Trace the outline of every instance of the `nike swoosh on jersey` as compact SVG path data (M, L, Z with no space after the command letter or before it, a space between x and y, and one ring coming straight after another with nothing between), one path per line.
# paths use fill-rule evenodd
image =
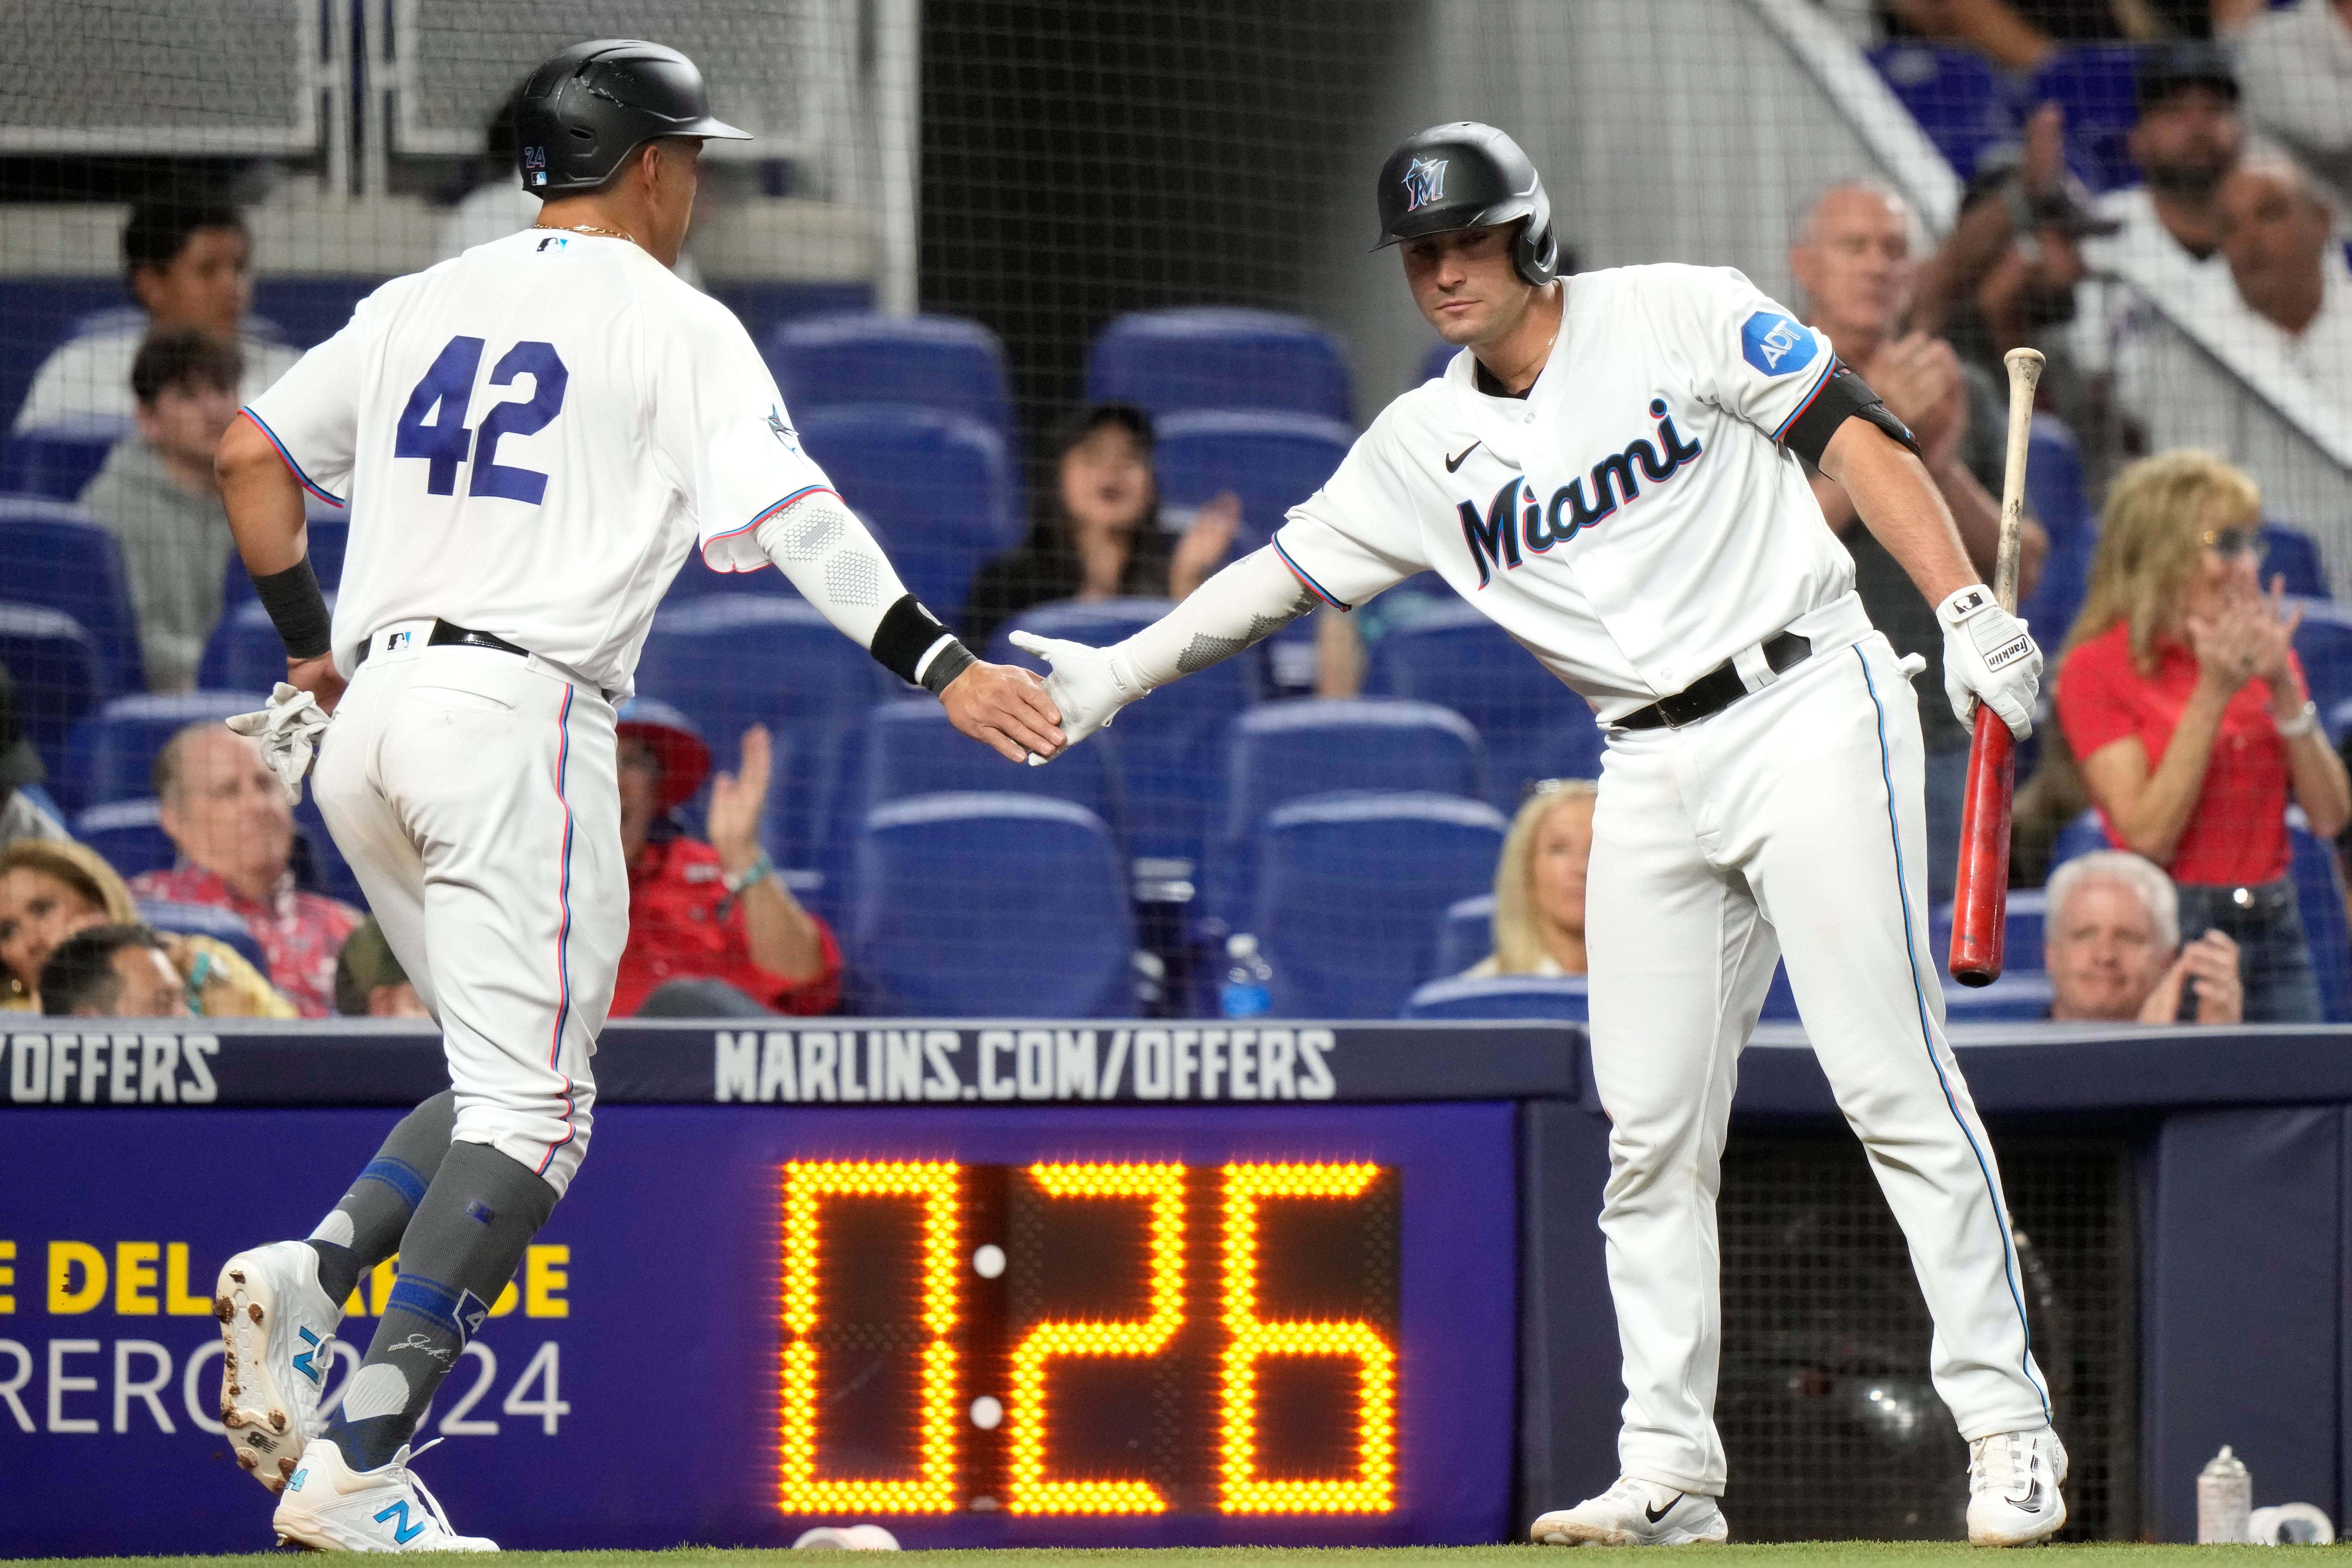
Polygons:
M1463 462L1483 442L1474 441L1469 447L1465 447L1462 453L1457 456L1450 456L1445 458L1445 468L1449 474L1455 472Z
M1686 1494L1679 1492L1661 1509L1652 1509L1645 1505L1644 1510L1645 1518L1654 1525L1661 1521L1683 1499Z

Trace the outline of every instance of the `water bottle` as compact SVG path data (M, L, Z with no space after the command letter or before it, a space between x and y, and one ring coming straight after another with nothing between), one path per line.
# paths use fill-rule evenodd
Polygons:
M2251 1489L2250 1473L2243 1462L2235 1458L2230 1446L2224 1445L2217 1456L2201 1469L2197 1479L2198 1543L2244 1543L2250 1541Z
M1270 1013L1272 969L1261 953L1255 936L1243 931L1230 936L1225 943L1229 968L1220 990L1221 1012L1226 1018L1255 1018Z

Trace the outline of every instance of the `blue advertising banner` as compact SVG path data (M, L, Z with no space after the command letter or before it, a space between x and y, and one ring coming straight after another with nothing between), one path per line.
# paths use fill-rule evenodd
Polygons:
M1510 1104L804 1108L788 1104L606 1104L584 1172L442 1391L421 1435L448 1439L417 1466L460 1527L518 1547L786 1545L813 1522L882 1522L908 1545L1475 1542L1510 1528L1517 1276L1514 1112ZM92 1101L78 1104L92 1058L77 1046L72 1092L0 1117L0 1553L236 1552L268 1546L270 1498L236 1466L215 1416L220 1368L210 1293L219 1266L241 1247L309 1232L396 1119L394 1110L113 1108L111 1045ZM354 1367L391 1284L390 1267L362 1284L336 1349L336 1384ZM707 1028L698 1048L706 1096L723 1066ZM196 1057L221 1085L232 1049ZM1021 1091L1017 1037L999 1070ZM810 1058L792 1041L796 1090Z

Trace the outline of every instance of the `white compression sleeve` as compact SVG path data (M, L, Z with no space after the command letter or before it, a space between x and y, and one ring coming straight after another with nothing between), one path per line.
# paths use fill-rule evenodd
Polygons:
M1120 682L1147 691L1237 654L1312 610L1318 602L1268 546L1220 571L1160 620L1108 649L1114 675Z
M832 493L816 491L761 524L754 536L772 562L826 619L861 647L870 647L886 612L907 592L895 571L863 523Z

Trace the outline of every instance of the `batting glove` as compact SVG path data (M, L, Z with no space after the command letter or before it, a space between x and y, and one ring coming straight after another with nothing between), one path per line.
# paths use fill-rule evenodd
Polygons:
M1061 727L1068 743L1073 745L1110 723L1119 709L1149 692L1132 673L1118 648L1097 648L1016 630L1009 639L1013 646L1048 663L1046 693L1062 716ZM1031 765L1043 765L1045 760L1031 754Z
M2018 741L2030 737L2032 728L2032 715L2044 659L2024 624L2000 606L1990 589L1979 584L1958 589L1937 607L1945 634L1944 680L1954 712L1964 726L1973 724L1975 705L1980 701L2000 716Z
M267 763L278 776L291 805L300 805L303 781L314 759L317 739L332 721L312 694L283 681L277 683L268 706L258 711L236 715L226 720L229 730L257 741Z

